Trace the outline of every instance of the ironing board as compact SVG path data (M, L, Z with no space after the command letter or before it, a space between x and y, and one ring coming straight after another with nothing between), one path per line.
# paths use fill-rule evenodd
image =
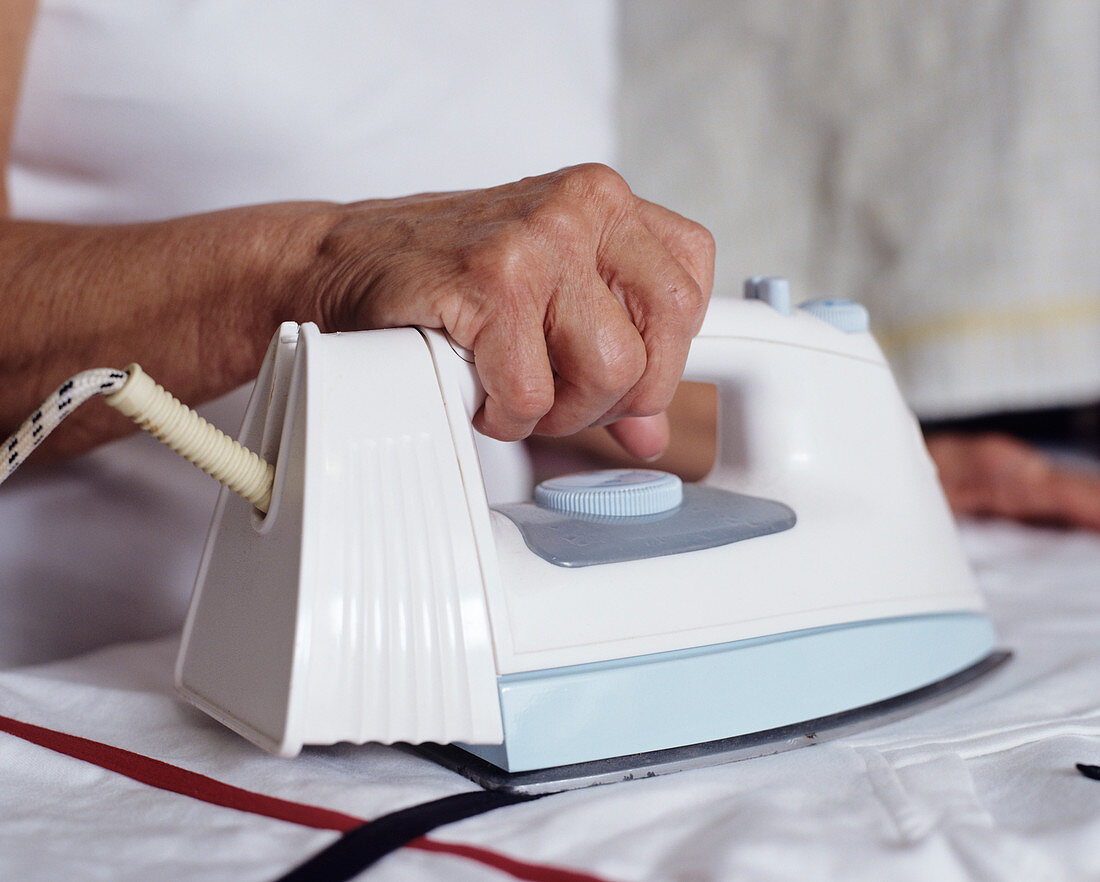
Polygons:
M1100 630L1100 537L997 523L964 523L964 541L1012 661L970 693L905 720L831 743L739 763L545 797L444 826L385 857L362 875L367 879L635 880L718 879L1075 880L1100 876L1100 783L1077 772L1076 763L1100 764L1100 653L1095 636ZM307 749L297 760L273 759L180 701L172 694L171 673L178 637L119 643L74 658L0 672L0 879L274 880L329 846L365 820L475 789L469 781L397 748L374 745Z

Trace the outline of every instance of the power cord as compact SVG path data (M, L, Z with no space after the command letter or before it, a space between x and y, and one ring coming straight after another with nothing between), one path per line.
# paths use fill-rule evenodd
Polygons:
M80 405L98 394L106 395L105 401L130 418L142 428L265 513L270 506L274 467L217 429L158 385L136 363L123 370L95 369L80 373L58 387L3 445L3 455L0 461L0 482L4 481L57 426Z

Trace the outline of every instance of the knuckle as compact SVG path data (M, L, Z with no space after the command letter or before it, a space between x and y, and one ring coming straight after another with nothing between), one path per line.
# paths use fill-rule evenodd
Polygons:
M626 181L610 167L595 162L561 170L553 180L553 185L529 213L527 220L543 242L550 242L558 249L570 255L590 250L607 224L627 216L634 210L636 201Z
M467 251L463 260L463 270L474 278L476 282L492 288L511 289L524 278L529 269L530 252L519 224L506 224L490 239Z
M685 219L686 227L683 234L688 247L708 260L713 261L716 255L717 248L715 238L708 228L694 221Z
M587 198L618 205L633 202L633 193L624 178L617 172L608 166L600 163L587 163L564 170L562 181L565 186Z
M670 282L666 287L663 299L663 306L665 310L678 320L678 324L690 327L694 327L705 311L707 303L707 298L700 285L685 273Z
M576 205L566 200L552 199L541 205L531 218L531 223L543 243L552 243L553 247L568 254L572 252L574 246L581 243L588 237L590 225L584 214Z
M647 356L644 344L640 338L636 338L633 344L619 339L603 339L598 346L598 356L597 367L591 380L592 384L602 393L606 395L614 394L620 395L635 385L643 375L647 364Z
M502 407L514 421L525 423L533 423L550 411L554 402L554 391L552 385L527 381L522 378L517 378L516 382L504 390L501 396Z

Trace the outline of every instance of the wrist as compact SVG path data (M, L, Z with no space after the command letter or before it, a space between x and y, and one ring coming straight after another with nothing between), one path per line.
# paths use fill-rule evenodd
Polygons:
M400 254L415 232L416 220L405 216L401 199L363 201L350 204L316 203L301 204L301 213L291 224L281 270L285 283L280 299L285 305L284 320L313 321L325 332L368 329L389 326L401 318L379 312L377 301L380 288L393 283L394 256Z
M234 268L231 274L232 299L257 321L257 333L265 332L264 346L282 321L315 322L327 330L329 324L318 288L318 262L324 250L325 239L337 221L339 205L311 202L288 202L254 206L222 212L225 240L222 246L228 263Z

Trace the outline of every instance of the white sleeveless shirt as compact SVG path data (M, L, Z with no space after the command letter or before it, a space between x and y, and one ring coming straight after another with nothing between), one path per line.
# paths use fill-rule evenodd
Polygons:
M582 161L611 160L614 131L614 14L607 0L546 0L542 2L417 0L397 4L326 0L43 0L30 51L12 148L9 191L15 216L87 222L145 220L242 204L289 199L350 200L488 186Z

